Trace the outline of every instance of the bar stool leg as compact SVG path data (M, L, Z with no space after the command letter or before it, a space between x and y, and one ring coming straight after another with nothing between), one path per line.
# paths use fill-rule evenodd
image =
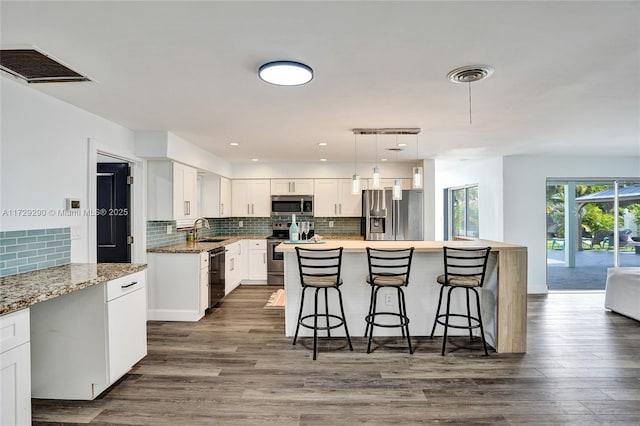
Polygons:
M441 355L444 356L445 354L446 345L448 330L449 320L450 310L451 294L454 288L455 287L450 287L450 288L447 293L447 301L445 318L444 331L442 350Z
M330 328L329 310L328 307L328 289L324 287L325 311L325 316L327 329L327 333L328 337L331 337Z
M297 324L292 345L296 345L297 338L299 331L300 323L302 315L304 304L304 299L305 295L306 287L303 287L302 290L301 300L300 303L300 307Z
M406 327L406 336L408 344L410 354L413 354L413 350L409 330L409 321L406 310L406 303L403 290L400 288L398 288L398 292L401 318L399 319L403 322L406 321L405 325L401 328L403 332L403 338L405 330Z
M476 289L472 289L476 295L477 307L478 313L478 317L481 335L485 356L488 356L488 352L486 342L484 335L484 330L482 318L481 314L480 297Z
M346 335L350 350L351 351L353 351L353 348L348 329L346 319L345 312L344 314L343 302L341 292L339 288L336 288L338 295L339 302L342 318L343 323L345 330Z
M369 309L367 318L371 318L374 301L374 288L375 287L371 286L371 292ZM369 321L367 321L365 332L365 337L368 337L371 325Z
M402 290L399 286L396 290L397 290L397 294L399 313L401 322L403 322L404 311L403 302L403 298L401 298L401 294ZM405 330L404 326L401 326L401 333L403 338L405 338Z
M441 305L442 301L444 286L445 285L441 285L441 286L439 294L439 299L438 303L435 317L433 325L430 336L430 339L433 339L434 333L437 325L438 317L440 314Z
M370 315L369 320L371 321L370 326L368 341L367 348L367 353L371 353L371 346L374 327L373 322L375 319L378 292L380 288L376 287L374 290L374 294L372 297L372 304L370 308Z
M473 339L472 329L471 318L470 304L469 295L469 288L466 288L466 296L467 312L467 316L469 331L469 336L471 342Z
M320 288L316 288L315 292L314 303L314 319L313 342L313 360L317 360L317 345L318 335L317 337L318 331L318 295Z

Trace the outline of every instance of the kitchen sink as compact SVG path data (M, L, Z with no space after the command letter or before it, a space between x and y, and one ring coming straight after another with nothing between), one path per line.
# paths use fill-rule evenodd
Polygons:
M226 239L218 238L201 238L203 239L199 239L198 242L204 242L213 243L222 242L226 241Z

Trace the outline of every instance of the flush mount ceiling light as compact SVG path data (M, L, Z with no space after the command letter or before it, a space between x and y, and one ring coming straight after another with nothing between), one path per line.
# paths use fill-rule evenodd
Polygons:
M329 144L326 142L320 142L316 145L323 147L323 146L327 146Z
M305 64L293 61L279 60L281 61L273 61L262 65L259 69L259 77L264 81L275 85L286 86L296 86L305 84L313 79L313 70Z
M232 146L239 146L239 143L235 142L230 142L229 145Z
M491 76L495 72L494 68L488 65L470 65L457 68L449 72L447 75L448 80L454 83L467 83L469 91L469 124L472 124L471 103L471 83L485 79Z

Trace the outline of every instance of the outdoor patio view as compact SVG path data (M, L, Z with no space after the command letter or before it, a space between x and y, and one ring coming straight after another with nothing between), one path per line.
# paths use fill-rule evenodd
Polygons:
M617 237L619 246L619 266L640 266L640 182L619 182L619 208L616 215L614 211L614 189L613 182L575 182L547 181L546 211L547 217L547 285L550 290L604 290L606 284L607 268L614 266L615 241ZM618 236L614 236L614 226L617 217L619 228Z

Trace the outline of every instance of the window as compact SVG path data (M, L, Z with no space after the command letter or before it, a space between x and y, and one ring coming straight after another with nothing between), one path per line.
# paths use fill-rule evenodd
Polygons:
M448 218L449 226L447 230L448 239L452 239L455 237L470 237L479 238L478 186L475 185L458 188L448 188L446 195L449 201L445 203L448 213L444 216Z

